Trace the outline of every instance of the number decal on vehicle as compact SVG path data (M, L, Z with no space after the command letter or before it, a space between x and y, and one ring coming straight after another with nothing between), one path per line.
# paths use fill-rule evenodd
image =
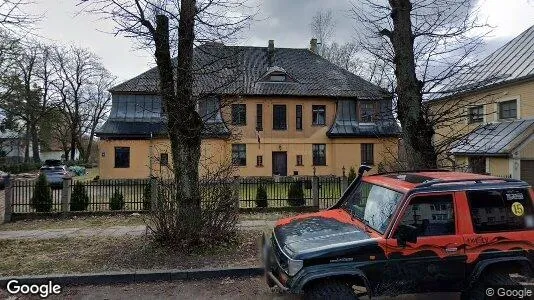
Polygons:
M519 217L523 216L524 214L524 208L522 204L518 202L514 202L511 207L513 214Z

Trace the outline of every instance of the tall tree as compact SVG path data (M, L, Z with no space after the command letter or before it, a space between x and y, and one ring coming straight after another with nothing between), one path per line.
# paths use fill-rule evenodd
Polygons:
M96 70L100 69L100 65L96 56L86 49L73 46L66 48L56 48L54 56L54 68L58 78L54 83L56 89L60 97L62 105L68 118L70 127L70 160L74 160L77 149L81 148L81 139L84 128L84 109L88 102L87 93L91 86L95 77Z
M82 109L83 113L82 122L84 127L83 134L86 138L86 142L81 144L79 147L81 156L84 162L88 162L91 156L92 149L94 145L95 133L98 126L102 124L111 107L111 95L108 91L114 83L115 78L111 75L109 71L102 67L97 67L91 85L87 93L87 100Z
M487 33L486 24L480 23L477 17L477 11L470 0L389 0L387 4L382 1L360 0L354 2L352 12L363 27L360 45L371 55L383 61L383 65L389 67L395 77L394 89L396 97L397 115L402 127L404 144L408 168L413 169L437 168L438 156L434 141L436 121L425 102L434 93L457 73L468 72L474 62L473 55L482 43L482 39Z
M198 243L200 238L199 221L201 197L199 183L199 172L201 136L204 123L196 110L197 100L193 93L193 80L194 76L193 57L195 42L217 41L228 40L238 31L244 27L250 18L239 13L239 9L244 8L242 0L183 0L177 1L137 0L132 1L118 0L107 1L103 0L87 1L89 11L103 14L117 23L117 32L139 39L143 46L153 47L159 76L159 88L167 119L167 131L170 139L175 187L171 207L178 207L176 214L167 217L180 222L168 222L158 233L168 242L175 243L179 240ZM177 57L174 65L172 55L177 52Z

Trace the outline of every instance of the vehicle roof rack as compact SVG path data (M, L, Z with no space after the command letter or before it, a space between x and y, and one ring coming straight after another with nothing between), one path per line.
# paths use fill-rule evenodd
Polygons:
M393 174L414 173L423 172L451 172L450 170L444 169L416 169L412 170L403 170L397 171L385 172L377 173L369 176Z
M503 181L511 183L526 183L523 181L518 179L504 178L475 178L473 179L460 179L444 180L436 179L425 182L417 185L416 188L421 188L430 187L437 184L459 183L464 182L475 182L476 184L480 184L487 183L487 181Z

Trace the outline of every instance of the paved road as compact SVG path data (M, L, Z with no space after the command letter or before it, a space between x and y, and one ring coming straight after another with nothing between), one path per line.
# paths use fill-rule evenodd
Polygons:
M61 238L84 237L106 236L143 235L147 233L147 229L145 225L139 225L137 226L117 226L102 228L73 228L53 229L31 230L0 231L0 240L5 239L44 239ZM239 228L244 230L248 229L259 230L274 226L275 221L253 220L246 220L239 223Z
M46 299L82 299L86 300L99 299L127 299L131 300L138 299L266 299L284 299L299 299L299 297L282 294L274 290L270 290L266 285L261 277L252 277L254 278L218 279L194 281L186 281L166 282L139 284L121 285L70 287L65 288L61 295L50 297ZM381 299L400 300L420 300L425 299L440 300L459 299L457 294L438 294L414 296L401 296L394 298L383 298ZM4 291L0 291L0 298L5 298L9 295ZM28 299L28 297L23 297L17 299Z

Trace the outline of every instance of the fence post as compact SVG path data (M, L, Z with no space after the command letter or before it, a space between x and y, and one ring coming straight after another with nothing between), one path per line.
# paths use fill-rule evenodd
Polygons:
M240 205L240 201L241 195L240 196L241 186L241 182L240 178L235 178L233 182L232 187L234 191L235 195L235 200L236 198L237 204L236 208L239 212Z
M63 180L63 186L61 196L61 211L63 212L67 212L70 210L69 203L70 205L71 195L71 188L72 178L68 177L64 177Z
M319 207L319 179L317 176L313 176L312 179L312 205L316 207Z
M151 194L150 197L151 211L155 211L157 209L158 191L158 182L155 177L150 177L150 190Z
M10 177L10 175L8 175L4 180L5 185L4 206L4 210L3 223L7 223L11 221L12 210L13 198L13 183Z

